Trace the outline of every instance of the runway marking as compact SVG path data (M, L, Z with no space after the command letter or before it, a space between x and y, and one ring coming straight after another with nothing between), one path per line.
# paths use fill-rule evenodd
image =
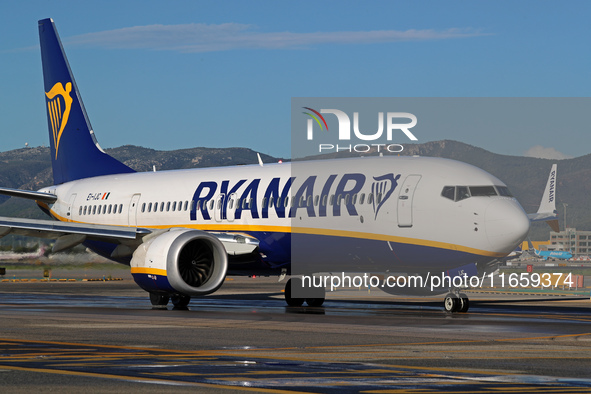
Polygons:
M323 354L284 354L275 357L272 352L285 352L284 348L266 348L267 354L262 354L260 349L207 350L193 351L72 343L0 339L0 370L14 370L123 380L132 382L214 388L271 393L313 393L319 391L327 393L356 392L377 393L408 393L444 391L448 393L551 392L579 392L591 390L591 380L579 379L554 379L499 371L453 368L419 367L400 365L380 365L346 362L322 362L314 358ZM346 344L339 349L349 353ZM470 343L491 341L460 341ZM388 346L399 346L404 344L391 344ZM325 348L319 346L304 349ZM428 343L449 343L450 341Z

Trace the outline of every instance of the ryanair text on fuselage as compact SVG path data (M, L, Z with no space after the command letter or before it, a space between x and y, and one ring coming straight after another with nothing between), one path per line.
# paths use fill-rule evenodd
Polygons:
M330 214L335 217L341 216L344 210L350 216L358 216L354 196L360 193L367 181L366 175L359 173L346 173L340 177L336 174L331 174L324 180L319 181L317 175L310 175L301 184L295 194L290 193L296 179L295 175L283 180L279 177L272 178L268 184L261 185L262 179L258 178L252 180L242 179L233 184L228 180L220 181L203 181L196 188L190 213L190 220L198 220L196 212L200 211L202 220L212 220L210 210L214 209L214 200L217 196L217 203L221 212L221 219L227 219L228 209L234 209L234 219L241 219L243 211L249 211L252 219L269 218L269 210L274 210L278 218L294 218L299 210L309 217L325 217ZM376 217L381 207L389 198L397 186L401 175L388 174L373 177L373 182L367 196L367 203L372 204ZM229 202L233 195L236 199L230 206ZM331 193L334 184L336 186Z

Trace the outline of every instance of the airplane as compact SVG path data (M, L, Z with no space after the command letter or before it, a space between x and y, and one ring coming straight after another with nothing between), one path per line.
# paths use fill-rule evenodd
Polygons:
M39 29L54 185L35 191L1 188L1 194L33 200L53 221L0 217L0 237L10 233L55 239L54 252L82 244L100 255L129 266L135 282L149 294L153 308L166 308L170 300L176 308L185 308L192 297L210 294L221 288L227 274L249 274L256 271L291 276L285 286L285 301L292 306L322 306L325 289L303 297L292 294L300 274L336 271L393 273L464 272L504 257L525 239L530 227L530 219L502 181L483 170L461 162L442 158L391 156L326 160L151 172L137 172L105 153L97 142L53 20L39 20ZM448 312L468 311L468 299L456 289L440 289L445 295L444 306ZM555 209L546 204L535 215L537 221L556 218Z
M542 258L544 260L552 259L567 260L572 259L573 255L570 251L551 251L549 250L545 251L536 249L528 238L529 251L534 253L538 257Z
M40 244L36 251L27 253L20 253L5 251L0 252L0 261L5 261L26 260L39 258L43 256L47 250L46 245Z

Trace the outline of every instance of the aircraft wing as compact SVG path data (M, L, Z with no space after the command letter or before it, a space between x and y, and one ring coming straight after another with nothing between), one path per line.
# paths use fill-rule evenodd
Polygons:
M150 229L134 228L129 228L117 226L111 226L44 220L0 217L0 235L1 237L11 234L44 238L57 239L52 251L57 252L75 246L87 240L96 240L114 243L141 243L141 238L146 235L152 233Z
M57 200L57 196L52 194L34 191L15 189L10 188L0 187L0 194L9 196L14 197L18 197L27 199L31 199L44 202L49 204L53 203Z
M169 230L155 230L142 228L89 224L43 220L0 217L0 237L13 234L43 238L56 239L52 252L58 252L73 247L87 240L96 240L119 244L113 253L111 257L120 257L132 254L136 247L142 243L145 236L154 233L162 233ZM252 253L258 246L258 240L247 235L228 233L210 233L222 242L228 254L236 255Z

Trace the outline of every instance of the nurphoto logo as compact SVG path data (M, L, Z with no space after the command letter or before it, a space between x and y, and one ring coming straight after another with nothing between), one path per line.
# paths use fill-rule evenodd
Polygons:
M336 109L321 109L318 111L309 107L303 107L306 111L302 113L309 116L307 120L307 140L314 141L314 128L326 133L330 133L327 121L323 114L327 114L334 115L338 123L337 133L338 141L351 141L353 138L362 141L374 141L383 140L384 132L387 141L390 142L401 132L411 141L417 141L416 136L409 130L417 125L417 118L414 114L405 112L387 112L384 116L384 112L377 112L377 131L360 130L359 122L360 117L359 112L353 112L353 122L348 114L343 111ZM377 148L378 153L382 148L393 153L398 153L403 150L403 146L399 144L386 143L341 144L320 143L318 152L324 153L331 151L337 152L342 151L357 152L362 153L369 152L372 148Z

